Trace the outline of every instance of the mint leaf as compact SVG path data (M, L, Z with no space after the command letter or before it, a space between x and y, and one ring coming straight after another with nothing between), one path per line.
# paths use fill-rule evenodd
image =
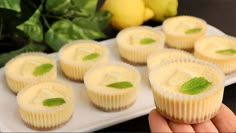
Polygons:
M236 50L234 49L223 49L225 50L220 50L216 51L216 53L225 54L230 54L228 55L236 54Z
M151 38L144 38L140 40L140 42L143 46L144 45L150 44L155 42L157 41Z
M34 75L36 76L40 76L50 71L53 67L53 65L51 64L43 64L38 66L37 66L34 71L33 74Z
M185 31L185 34L191 34L200 32L202 29L200 28L191 28L193 29L189 29Z
M206 89L207 89L208 86L211 85L211 81L210 83L208 80L203 77L195 77L191 79L183 84L180 88L180 92L187 94L193 95L196 94L200 93Z
M121 89L133 87L132 83L125 81L121 82L117 82L109 84L106 86L109 87Z
M92 53L88 55L83 58L84 61L91 60L92 60L100 56L98 53Z
M49 98L51 99L47 99L43 100L43 105L45 106L49 106L49 107L53 106L57 106L61 105L65 103L65 100L62 98Z

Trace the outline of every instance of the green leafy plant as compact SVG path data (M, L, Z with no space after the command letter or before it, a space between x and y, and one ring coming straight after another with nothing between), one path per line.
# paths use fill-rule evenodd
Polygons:
M8 60L24 52L31 51L51 52L58 51L62 46L71 41L79 39L92 39L90 40L106 38L106 36L103 31L108 25L110 21L112 16L110 12L97 9L98 0L0 0L0 49L4 47L10 48L0 54L0 67L4 65Z

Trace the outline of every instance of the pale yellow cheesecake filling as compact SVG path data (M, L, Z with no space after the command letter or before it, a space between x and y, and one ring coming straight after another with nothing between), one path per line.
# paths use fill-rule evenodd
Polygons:
M172 61L164 62L159 66L155 68L151 71L149 76L154 98L155 103L157 108L160 112L162 114L169 119L173 120L178 122L191 124L203 122L208 120L212 118L217 112L222 102L224 89L224 75L220 69L216 66L205 61L192 59L173 59ZM182 85L191 80L198 77L205 78L210 84L202 91L198 93L193 94L183 93L181 90Z
M14 58L7 63L5 67L5 73L7 82L9 87L14 93L18 93L21 89L27 85L41 81L46 80L51 80L55 79L57 75L57 71L56 62L46 54L42 53L37 53L29 52L31 53L26 53L18 56ZM43 65L50 65L50 69L49 69L46 71L42 70L42 68L39 68ZM35 70L37 72L38 69L37 68L41 69L39 73L41 73L39 75L35 74Z
M147 64L148 70L149 72L163 61L164 61L175 58L191 58L195 57L191 54L181 50L172 49L164 48L165 49L161 49L154 52L150 55L149 56L147 60Z
M20 92L17 96L17 100L21 117L26 124L33 128L40 129L49 129L54 128L68 121L71 117L73 113L74 107L74 98L73 93L71 88L61 83L57 82L42 82L28 87ZM65 102L64 104L51 106L46 106L43 102L48 99L52 99L53 98L59 98L63 99Z
M188 64L182 63L184 64L168 65L162 68L161 68L157 71L156 72L157 75L163 75L161 76L157 76L154 81L164 88L174 92L181 93L179 90L180 86L186 82L187 81L195 77L204 77L210 81L211 83L213 80L213 83L206 91L215 86L214 82L215 83L219 83L221 79L221 77L219 77L215 71L206 66L204 67L201 66L203 65L195 64ZM200 68L202 69L199 69Z
M199 58L212 62L218 65L224 72L226 74L232 73L232 72L236 71L236 40L234 37L226 36L222 36L210 35L212 36L207 36L199 40L195 43L195 48L194 55Z
M80 41L75 41L68 44L61 48L59 52L60 63L63 71L66 76L71 79L76 80L83 81L84 74L85 74L90 67L97 64L98 63L104 63L108 61L109 59L109 52L107 48L101 44L98 43L98 42L90 40L78 40Z
M123 36L121 41L119 42L121 43L124 45L126 45L130 47L136 48L141 47L145 47L153 45L159 45L162 41L164 39L160 38L163 36L158 36L154 31L150 31L144 28L142 29L143 28L139 28L135 29L124 32L122 36ZM142 44L142 40L145 39L152 39L152 43L151 41L150 43L145 45L146 44Z
M98 57L93 59L94 60L89 60L91 61L95 61L95 60L100 58L104 56L106 54L105 51L106 50L102 50L104 49L98 46L96 46L90 43L82 43L84 44L73 45L63 50L61 57L61 59L66 60L69 62L76 64L82 63L86 63L88 61L84 61L83 58L93 53L97 53L99 55Z
M178 35L183 36L190 35L192 34L186 34L186 30L187 31L191 29L201 28L199 29L204 30L206 25L203 21L193 17L181 16L183 17L179 17L171 19L164 24L166 24L165 28L165 32L168 32L168 34Z
M88 94L92 102L98 107L105 111L109 111L120 110L128 107L135 102L136 98L138 94L138 88L140 80L140 76L138 72L134 68L130 69L129 67L117 65L112 64L114 65L106 64L108 65L102 65L96 69L97 68L93 68L86 73L85 78L85 85L87 89ZM121 82L125 82L123 81L132 83L132 87L126 88L116 88L110 87L107 85L114 83Z
M166 43L168 47L170 47L180 49L193 50L195 41L206 34L207 28L207 23L203 19L192 16L175 16L177 17L172 17L168 19L163 22L163 32L165 33L166 39Z
M14 60L14 63L13 61L11 65L12 67L13 68L9 68L9 75L14 75L19 77L28 78L35 78L35 75L33 73L36 67L43 64L51 64L53 65L51 60L47 58L38 56L28 56L30 57L25 56L25 57L17 59L18 60ZM19 66L20 67L15 67L15 66Z
M216 51L231 49L232 49L236 50L236 38L235 40L222 36L209 36L204 38L203 38L196 42L196 44L195 48L197 51L198 52L203 54L211 58L225 59L232 58L236 58L236 54L223 54Z
M145 26L134 26L136 27L131 27L123 30L118 33L116 39L120 55L121 55L121 57L130 63L139 64L146 64L147 58L149 54L158 49L162 49L164 46L165 41L165 37L163 33L159 30L155 30L151 27Z

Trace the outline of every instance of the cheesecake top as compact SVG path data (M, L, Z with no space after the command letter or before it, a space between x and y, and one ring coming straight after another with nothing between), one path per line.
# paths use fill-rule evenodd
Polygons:
M202 60L194 59L188 58L190 59L175 59L167 61L162 63L152 71L151 71L149 76L151 84L153 85L155 89L164 95L172 94L176 94L180 96L183 95L187 95L192 94L190 89L190 93L183 93L181 89L187 84L191 87L195 89L195 90L192 91L198 91L197 89L201 89L201 84L200 88L196 88L199 84L203 83L203 82L207 83L204 86L204 91L199 91L200 92L193 95L203 95L209 93L211 93L224 86L224 75L222 71L216 66L215 65L208 62Z
M135 27L130 27L123 30L119 32L116 38L118 45L127 46L125 47L132 48L139 48L154 47L158 47L162 48L164 45L165 37L163 33L161 31L155 30L153 28L146 26L133 26Z
M168 19L163 22L163 28L164 32L170 34L180 36L186 36L199 34L206 31L207 24L203 19L191 16L175 16L177 17L172 17Z
M226 36L220 35L222 36L216 35L210 35L212 36L207 36L200 39L195 43L195 49L200 53L210 58L223 59L227 59L236 58L236 40L234 37Z
M163 61L168 60L174 58L191 58L195 57L193 55L182 50L173 49L169 48L163 48L165 49L161 49L157 50L150 55L149 56L147 60L147 66L149 71L150 71Z
M7 63L5 68L6 70L6 74L7 74L13 77L26 78L30 79L34 78L38 78L38 77L47 75L50 71L56 71L56 62L50 57L47 54L43 53L35 53L31 52L29 53L25 53L18 56L14 58Z
M64 84L60 83L56 81L46 81L48 82L43 82L36 84L30 86L24 89L18 93L17 98L18 105L24 108L25 109L35 111L46 111L51 110L58 109L69 103L70 103L74 102L72 88Z
M109 94L116 93L121 93L127 91L131 89L137 88L138 84L139 86L140 79L140 75L138 71L133 67L125 63L117 62L111 62L113 63L108 63L99 65L90 69L86 74L84 78L85 85L89 87L86 88L91 88L95 91L97 91L103 93L111 93Z
M104 58L108 58L108 50L106 47L99 43L95 41L89 40L81 40L77 41L74 41L66 45L62 48L60 49L59 54L60 60L62 60L65 62L72 64L80 64L87 63L98 62Z

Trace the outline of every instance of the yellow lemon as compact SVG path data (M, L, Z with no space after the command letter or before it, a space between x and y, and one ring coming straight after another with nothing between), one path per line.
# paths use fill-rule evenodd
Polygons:
M154 14L154 18L153 19L158 21L162 21L169 17L174 16L177 14L178 2L178 0L144 0L146 6L153 10Z
M123 29L127 27L140 25L145 21L149 20L150 19L154 16L154 14L151 9L145 7L144 1L142 0L105 0L104 4L103 4L101 9L110 11L113 15L111 22L111 23L115 28L119 29Z

